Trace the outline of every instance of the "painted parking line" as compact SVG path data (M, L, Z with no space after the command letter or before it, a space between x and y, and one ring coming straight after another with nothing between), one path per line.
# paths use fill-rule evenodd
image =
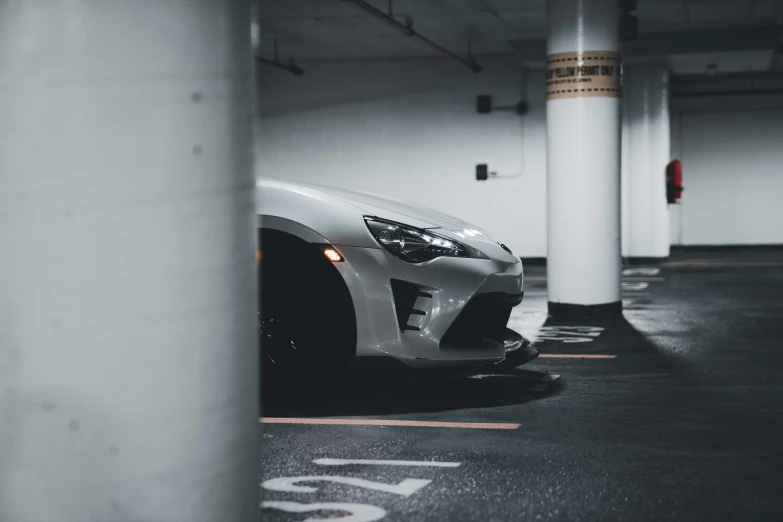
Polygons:
M521 424L511 423L486 423L464 422L451 422L378 419L337 419L315 418L279 418L261 417L260 422L266 424L294 424L317 425L350 425L373 426L393 426L416 427L452 428L469 429L481 429L514 430L519 428Z
M640 267L638 268L627 268L622 271L622 276L656 276L660 274L660 268L652 268Z
M679 267L704 268L740 268L763 267L776 267L783 266L783 262L742 262L720 261L713 262L701 261L690 261L686 262L674 262L666 263L665 266L674 268Z
M631 282L661 282L665 281L665 277L622 277L622 281ZM547 281L548 277L546 276L526 276L524 281Z
M614 359L618 356L614 355L594 354L539 354L539 358L548 358L571 359Z
M626 293L621 296L624 298L650 297L652 293L635 292L633 293ZM529 297L534 296L547 296L547 292L537 292L525 292L524 295Z
M418 461L394 460L348 459L326 458L320 458L312 461L318 465L332 466L355 465L367 465L392 466L436 467L451 468L459 467L462 464L458 462Z

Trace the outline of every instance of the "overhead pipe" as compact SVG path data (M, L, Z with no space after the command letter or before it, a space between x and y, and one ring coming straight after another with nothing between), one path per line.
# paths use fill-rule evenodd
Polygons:
M465 58L445 48L433 41L420 34L414 29L411 21L409 20L405 23L400 22L390 14L385 13L364 0L344 0L353 4L374 16L387 23L407 36L416 38L425 44L439 52L453 59L458 61L469 68L476 74L484 70L472 57Z
M672 92L672 98L696 98L709 97L732 96L759 95L776 95L783 94L783 88L779 88L775 89L753 89L731 90L711 90L684 92Z
M279 61L255 56L256 61L262 64L270 66L289 72L295 76L300 76L304 75L305 71L299 67L292 61L287 64Z
M258 56L255 56L256 61L264 65L270 66L289 72L295 76L301 76L305 74L305 71L296 65L292 58L287 64L278 60L278 48L277 39L274 42L274 59L269 59Z

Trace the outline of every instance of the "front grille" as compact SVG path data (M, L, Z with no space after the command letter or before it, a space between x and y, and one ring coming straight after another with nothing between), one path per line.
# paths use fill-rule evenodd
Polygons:
M454 321L441 340L440 347L473 347L480 346L484 337L489 338L502 343L506 337L506 325L510 317L512 308L520 303L522 299L522 294L509 294L497 292L478 295L469 301Z

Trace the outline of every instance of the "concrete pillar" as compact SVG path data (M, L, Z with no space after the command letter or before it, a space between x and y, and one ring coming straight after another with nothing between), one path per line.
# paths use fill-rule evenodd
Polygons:
M669 70L665 67L635 67L626 69L624 80L623 113L622 198L623 220L623 253L624 257L662 259L668 257L670 248L669 225L665 186L665 168L671 157L671 146L669 112Z
M621 67L617 0L548 0L547 75L547 218L549 314L554 317L616 317L622 314L620 287L621 256L620 247L620 107Z
M100 1L4 0L0 2L0 325L0 520L7 522L249 521L258 518L258 350L252 152L252 69L248 2L237 0L104 0Z

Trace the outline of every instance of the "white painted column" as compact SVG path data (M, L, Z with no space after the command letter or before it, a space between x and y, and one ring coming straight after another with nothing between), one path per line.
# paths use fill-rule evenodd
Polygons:
M622 176L623 200L623 255L632 258L666 258L670 254L669 217L665 186L665 168L671 157L671 147L669 109L669 70L665 67L627 67L624 79L623 108L623 153Z
M258 519L258 349L252 151L252 64L248 2L237 0L54 1L0 0L0 392L0 521L17 522L245 521Z
M619 76L621 69L617 0L548 0L547 149L547 218L549 313L554 317L615 317L621 315L620 273L621 269L620 234L620 115ZM570 69L570 67L600 66L594 74L592 69Z

